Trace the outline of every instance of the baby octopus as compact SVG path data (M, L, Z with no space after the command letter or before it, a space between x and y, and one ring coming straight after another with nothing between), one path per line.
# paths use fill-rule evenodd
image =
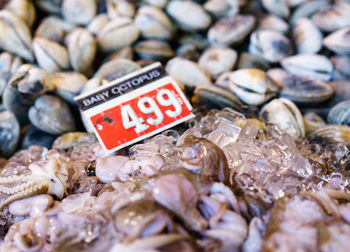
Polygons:
M4 177L0 177L0 192L9 195L7 198L0 203L0 212L6 206L14 201L32 196L39 194L48 194L53 195L60 199L67 194L67 190L70 185L68 178L68 172L65 163L61 162L56 158L52 158L42 166L36 163L30 164L28 168L32 172L28 175L13 175Z

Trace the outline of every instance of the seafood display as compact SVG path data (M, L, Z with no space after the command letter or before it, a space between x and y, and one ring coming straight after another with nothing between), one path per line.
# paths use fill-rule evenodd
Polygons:
M349 251L350 221L350 2L345 0L139 0L0 0L0 252L15 251L35 252L66 251L154 252L159 251L196 252L323 251ZM107 153L93 133L92 126L79 110L74 97L104 86L110 82L158 61L162 63L165 70L178 84L192 104L194 117L186 122L118 151Z

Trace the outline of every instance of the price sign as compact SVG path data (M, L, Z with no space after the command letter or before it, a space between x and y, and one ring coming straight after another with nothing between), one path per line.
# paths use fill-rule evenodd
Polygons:
M149 66L125 76L89 93L76 97L75 99L84 116L86 117L93 127L95 133L100 142L107 151L114 151L125 147L163 131L183 122L193 117L191 111L192 107L177 84L164 70L158 62Z

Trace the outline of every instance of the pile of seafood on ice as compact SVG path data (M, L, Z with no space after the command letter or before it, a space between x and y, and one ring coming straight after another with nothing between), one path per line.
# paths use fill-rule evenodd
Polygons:
M6 0L0 3L0 251L258 251L349 251L350 223L350 69L350 1L301 0L119 0ZM81 119L73 97L154 62L161 61L170 75L179 83L195 107L196 118L185 124L107 157L86 122Z

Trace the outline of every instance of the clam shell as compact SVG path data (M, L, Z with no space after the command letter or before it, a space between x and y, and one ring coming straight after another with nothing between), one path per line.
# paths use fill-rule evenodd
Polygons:
M37 0L35 1L39 8L40 8L45 11L49 13L56 14L61 14L61 8L63 0Z
M326 57L322 55L312 54L304 54L302 55L297 55L286 58L281 61L282 67L288 72L294 74L304 75L324 81L330 81L333 70L333 66L330 60Z
M262 108L259 114L260 118L267 123L275 124L281 130L289 134L295 139L305 136L305 128L303 120L303 117L298 108L294 103L287 99L279 98L280 99L275 99L271 101Z
M138 11L135 19L135 23L141 32L143 37L147 38L156 39L169 39L173 37L175 30L175 28L165 13L160 9L156 7L148 6L142 6Z
M20 126L14 114L7 110L1 105L0 106L0 157L7 157L13 153L16 147L19 140L20 132Z
M321 49L323 36L319 29L318 30L317 26L312 23L312 21L306 18L301 18L297 20L296 21L293 26L292 35L296 46L296 50L298 54L312 54L316 53Z
M64 35L65 37L66 32L60 25L56 25L54 21L51 19L48 18L44 19L36 30L34 36L36 37L40 37L45 38L49 40L54 41L59 43L63 41Z
M110 19L121 17L123 16L131 18L135 15L135 5L132 1L124 0L106 0L107 10L108 15Z
M330 59L334 67L334 69L332 77L333 80L349 80L350 82L350 71L349 73L350 65L350 56L346 55L341 55L337 56L334 56Z
M313 142L329 143L333 143L336 144L341 143L346 145L350 145L350 127L342 125L327 125L311 133L308 137L309 140Z
M121 58L120 58L104 63L98 70L95 74L94 77L105 79L108 81L111 81L126 74L130 73L139 69L140 69L140 66L136 63L130 60Z
M175 56L175 53L167 42L155 40L149 40L145 41L141 41L137 43L134 49L141 59L148 59L156 61L165 61Z
M332 108L329 112L327 118L327 122L330 124L339 124L346 125L350 126L350 100L348 100L339 103Z
M31 34L28 26L21 18L9 11L5 10L1 10L0 13L0 47L5 50L11 53L15 54L24 59L29 61L33 61L33 57L31 43Z
M198 4L194 2L187 0L182 1L178 0L174 0L169 2L169 3L166 7L166 11L169 15L176 23L182 30L189 31L194 31L203 30L209 27L211 23L211 19L210 15L206 13L202 7Z
M132 47L131 46L127 46L113 53L108 56L107 61L109 61L120 58L124 58L126 59L133 60L134 51Z
M202 85L209 85L211 84L210 75L206 72L196 63L189 60L184 59L182 58L176 57L167 62L166 71L177 81L181 83L190 87L196 87Z
M285 18L289 17L290 11L286 0L262 0L262 3L265 9L269 12L281 17Z
M88 75L92 72L92 65L95 58L97 47L97 43L95 37L86 29L81 28L77 28L68 35L67 40L67 46L71 65L74 70Z
M348 81L332 81L334 82L329 82L328 85L332 87L335 93L333 97L327 104L328 107L330 108L341 102L346 100L350 100L350 82Z
M271 69L267 71L267 75L280 87L284 86L283 85L283 79L288 75L290 75L287 72L280 68L271 68Z
M237 0L208 0L204 5L204 9L208 12L213 15L217 18L226 17L232 17L236 15L238 13L239 9L239 1Z
M323 45L333 52L340 54L350 54L350 28L345 28L336 31L327 36L323 41Z
M105 14L100 14L94 17L92 21L91 21L87 27L88 30L95 35L97 35L104 26L109 22L109 18L107 14L103 13Z
M50 76L51 81L53 85L54 85L56 90L55 91L57 95L63 99L71 104L75 105L74 97L79 94L88 80L83 74L75 72L58 72L51 75Z
M96 1L94 0L63 0L62 7L62 14L65 19L70 22L74 24L82 25L86 25L87 24L93 19L97 12L97 8Z
M31 0L12 0L6 4L5 9L6 9L12 12L23 19L24 22L30 27L33 25L36 15L34 6Z
M255 24L255 20L254 16L250 15L237 15L233 17L219 19L208 31L208 41L213 45L225 45L227 46L236 44L242 42L251 32L254 28Z
M307 76L288 74L282 81L282 89L279 96L287 98L297 103L304 104L312 104L325 101L329 99L333 96L334 92L333 88L329 85L319 80Z
M304 122L306 133L306 135L308 135L312 133L314 131L326 125L325 121L318 115L316 113L312 112L309 112L304 115Z
M197 47L194 44L190 43L185 43L178 47L176 51L176 56L179 57L192 61L198 61L200 54Z
M52 146L52 148L57 149L67 149L78 146L85 145L90 145L96 143L97 141L96 137L92 134L91 134L84 132L68 132L56 138Z
M211 48L206 49L201 56L198 63L203 69L210 73L213 78L216 78L220 75L225 72L231 71L233 68L236 62L237 58L237 53L235 50L225 47L209 47Z
M248 68L256 68L265 71L269 69L270 67L269 62L262 58L262 57L250 54L246 52L244 52L240 54L239 59L237 65L237 69Z
M145 2L153 6L160 8L164 8L168 2L168 0L145 0Z
M306 0L287 0L287 3L289 7L296 7L308 1Z
M5 88L3 95L3 103L6 108L10 111L15 114L21 125L25 124L28 120L27 113L29 107L33 104L35 99L40 95L54 88L49 77L46 72L29 64L25 64L20 66L17 70L11 77L8 84Z
M66 48L62 46L56 42L43 38L38 37L33 39L33 46L35 57L39 64L41 68L43 68L46 72L51 73L64 70L69 68L69 57Z
M235 71L230 74L229 79L229 87L232 92L242 101L247 104L254 105L259 105L276 96L279 92L279 88L266 74L266 73L258 69L241 69Z
M49 95L44 95L36 99L35 103L29 110L28 116L32 124L39 129L45 132L52 134L62 134L62 133L75 130L75 124L74 119L71 113L67 104L62 100L57 97Z
M320 10L315 14L312 16L312 20L322 31L327 32L333 32L340 29L350 26L350 3L349 3L342 1L338 1L333 4L328 6L325 8Z
M272 14L267 14L269 15L265 15L260 18L259 19L259 29L266 29L275 30L285 34L286 33L289 31L289 26L287 22L286 22L281 18Z
M200 86L195 88L194 95L194 101L200 103L200 104L204 104L209 107L217 108L222 109L228 107L234 108L234 109L240 111L243 105L243 104L235 95L228 90L215 85L203 85L205 86Z
M116 18L107 23L98 34L97 38L98 40L98 44L101 50L105 52L113 51L118 50L130 45L134 42L139 38L140 33L138 29L131 19L127 18Z
M254 55L259 56L272 63L276 63L287 57L292 54L292 47L289 39L279 32L272 30L259 30L252 33L250 37L249 52Z
M2 96L4 89L13 73L19 68L22 63L21 59L10 54L6 52L4 52L0 54L0 97Z
M307 1L303 3L299 6L296 9L293 13L290 19L290 22L293 23L297 20L301 18L306 18L310 17L315 13L321 9L323 9L327 7L328 5L328 1L326 0L310 0L312 1Z
M49 149L51 148L52 144L57 136L55 135L49 134L36 128L37 127L31 126L25 133L22 140L21 147L22 149L26 149L33 145L37 146L41 146L46 148Z

